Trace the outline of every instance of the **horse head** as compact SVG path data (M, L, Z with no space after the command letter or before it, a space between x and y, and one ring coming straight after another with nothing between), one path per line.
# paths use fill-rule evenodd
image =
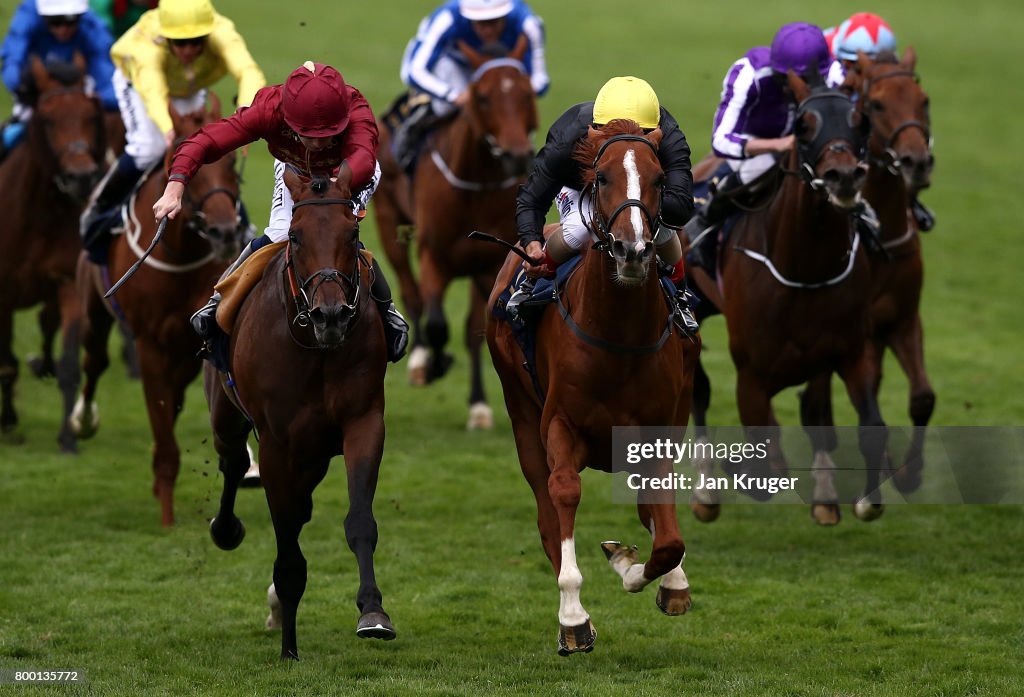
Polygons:
M240 177L235 169L236 157L233 152L218 160L202 166L189 182L184 195L184 217L186 229L207 240L216 258L225 261L235 258L244 242L247 231L242 224L240 214ZM177 144L206 125L220 119L221 106L217 96L210 92L209 101L205 108L182 114L170 103L169 108ZM166 162L167 166L173 154L173 149L168 151Z
M348 186L336 180L323 178L306 179L287 168L284 179L294 202L286 256L298 313L295 322L301 326L312 325L318 348L333 349L341 345L358 316L361 297L359 239L359 228Z
M81 54L76 51L72 63L52 62L45 64L36 56L31 58L30 71L39 95L36 102L32 122L32 142L37 153L50 152L56 162L54 180L57 188L77 201L84 202L99 179L100 167L105 151L104 128L99 100L86 92L85 84L86 64Z
M867 127L847 95L840 91L827 88L823 84L813 87L791 70L787 76L789 87L798 102L793 129L796 141L796 154L800 173L813 189L826 191L832 205L842 209L851 209L859 203L868 168L861 160Z
M662 137L660 128L647 133L634 121L615 120L600 129L590 128L587 137L577 148L575 158L584 165L583 177L590 196L592 216L592 229L599 238L595 248L605 251L614 259L616 267L614 278L621 285L638 286L646 281L655 253L654 237L660 224L661 199L665 178L657 153Z
M526 35L521 35L514 49L506 55L500 46L486 47L479 53L464 43L459 46L474 71L469 84L469 97L463 109L477 138L495 160L501 162L505 176L525 176L529 171L534 156L531 135L539 124L534 90L522 61L528 45Z
M915 71L916 55L913 49L908 47L899 61L893 54L880 54L875 61L861 52L853 69L848 74L844 87L856 95L860 112L870 125L869 149L872 162L886 168L894 175L901 175L908 189L916 190L928 187L934 163L931 147L929 100L927 93L921 88Z

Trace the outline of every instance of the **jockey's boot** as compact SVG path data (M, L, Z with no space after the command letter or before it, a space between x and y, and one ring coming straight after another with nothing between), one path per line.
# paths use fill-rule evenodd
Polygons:
M519 306L525 300L531 297L537 280L527 276L519 287L510 297L506 304L505 308L508 315L514 322L519 322Z
M693 312L692 308L696 303L696 299L692 292L684 286L676 293L675 299L676 307L674 314L673 320L684 336L693 336L699 331L699 324Z
M429 99L425 99L414 105L409 114L395 132L392 148L396 160L402 170L408 173L415 161L423 138L437 120L435 116Z
M105 263L107 248L110 236L111 218L134 187L142 173L135 165L133 158L124 153L111 167L93 192L87 206L80 219L80 231L83 246L92 262Z
M0 163L4 160L9 152L20 143L23 138L27 128L27 124L12 116L0 126L2 129L2 137L0 137Z
M222 298L220 293L215 290L208 302L191 316L190 323L196 334L205 341L210 340L219 329L216 320L216 310ZM256 251L270 241L269 237L264 236L256 238L244 246L239 256L221 275L221 279L227 278L244 263L244 261Z
M384 327L388 358L390 362L396 363L405 355L408 343L409 324L397 309L392 299L391 291L386 279L376 260L373 260L373 282L370 289L370 294L377 306Z
M910 206L912 214L918 226L919 232L929 232L934 228L935 222L935 217L932 211L923 204L915 194L912 198Z

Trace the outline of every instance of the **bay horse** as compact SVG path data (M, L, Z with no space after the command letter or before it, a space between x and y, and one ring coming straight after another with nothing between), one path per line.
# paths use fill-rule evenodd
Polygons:
M853 508L861 520L874 520L884 511L878 486L888 436L874 391L876 376L867 341L870 333L871 268L852 216L865 182L868 166L859 160L864 127L847 95L835 90L810 86L791 72L786 79L798 104L794 129L797 145L783 161L780 186L768 204L739 218L726 245L720 251L719 284L733 362L737 371L736 395L740 419L750 444L766 443L767 457L743 462L738 469L755 476L784 476L788 468L780 446L780 430L771 407L771 398L781 390L836 372L842 378L859 419L859 447L866 466L866 489ZM831 475L836 467L828 453L836 448L830 407L809 399L805 391L801 405L801 419L814 448L812 518L825 526L839 522L838 498ZM698 376L694 408L695 422L703 429L710 388L705 375ZM699 499L692 505L699 520L717 518L717 503Z
M63 399L63 411L58 441L63 452L77 452L77 443L68 423L79 381L78 356L83 309L75 286L75 267L80 249L79 216L100 173L105 150L102 111L98 99L85 91L85 58L76 53L71 72L58 78L50 75L38 57L31 59L30 70L39 92L24 144L12 151L0 167L0 201L4 221L0 228L0 351L0 430L5 440L19 443L23 438L17 428L18 419L13 396L19 369L12 347L14 310L44 304L39 319L43 337L43 356L51 355L57 325L62 331L62 354L53 367Z
M928 96L921 86L915 72L916 54L909 46L899 61L893 54L882 54L876 61L862 54L847 76L843 89L854 93L861 117L871 126L868 144L869 173L864 189L865 196L874 208L881 224L881 241L887 255L872 255L872 333L869 343L876 376L875 393L879 392L885 348L892 350L909 382L909 414L914 427L912 439L902 465L892 473L893 484L903 493L915 492L921 483L925 429L935 407L935 395L925 370L923 332L920 314L920 301L923 282L923 264L920 238L914 217L908 213L912 197L918 190L928 187L933 166ZM830 399L830 378L825 377L808 386L807 401Z
M396 636L375 578L373 556L378 537L372 506L384 444L384 379L387 360L382 324L370 294L372 268L359 252L359 227L347 187L327 179L304 180L289 169L284 178L295 204L286 250L270 261L260 281L242 305L231 335L229 353L233 369L230 388L211 366L205 366L205 381L216 448L224 481L219 510L210 527L212 539L223 550L235 549L244 537L244 527L233 511L238 484L247 468L246 435L253 426L260 438L259 466L278 545L272 584L268 593L272 611L267 627L283 628L281 659L297 659L296 613L306 585L307 567L298 540L303 525L312 518L312 491L325 476L332 456L344 455L350 505L345 521L346 540L357 559L360 581L356 602L361 614L356 630L359 637L391 639Z
M174 524L173 492L180 466L180 452L173 429L183 407L186 388L200 372L201 362L197 355L203 345L189 324L189 315L204 302L228 263L238 255L246 231L240 220L240 184L233 154L200 168L186 188L182 213L169 223L159 245L134 276L107 302L102 294L138 260L157 232L151 209L167 184L166 170L173 148L162 163L149 171L127 205L128 221L125 232L111 240L107 268L98 267L82 255L78 268L78 284L86 305L83 368L86 377L70 421L78 438L90 438L100 425L95 397L100 377L109 365L108 338L115 319L121 316L134 334L148 416L154 440L152 453L153 495L159 500L162 526ZM172 121L179 141L220 117L220 102L212 93L205 109L183 115L171 108Z
M466 239L468 231L485 230L511 243L517 240L514 217L517 188L526 176L533 157L531 135L538 125L535 93L521 61L528 45L522 35L511 53L499 59L462 47L474 71L466 104L453 118L439 126L428 140L411 180L401 171L390 152L387 128L380 127L382 180L374 198L374 211L384 250L399 278L402 299L414 331L409 361L409 380L420 386L444 376L453 360L445 351L450 331L443 307L445 292L454 278L470 278L470 307L465 324L465 341L470 360L471 378L469 428L492 428L493 416L484 391L480 358L484 327L484 304L505 256L503 250ZM408 244L399 239L399 227L414 225L419 265L418 282L410 265Z
M595 212L592 228L599 241L583 255L562 293L566 317L548 308L538 321L536 343L536 374L541 398L530 374L523 368L524 357L507 322L489 321L486 338L501 382L522 469L536 500L541 541L559 581L559 654L591 651L597 634L579 596L583 578L576 561L575 516L581 496L581 471L586 467L611 471L613 428L623 426L671 426L685 429L689 416L694 366L700 342L680 336L675 330L656 269L652 236L658 227L664 175L657 156L662 131L645 134L633 121L614 121L600 131L592 128L577 150ZM638 561L636 549L611 541L601 545L627 591L637 592L661 577L656 605L668 615L684 614L690 606L689 585L682 567L685 547L679 531L673 492L664 491L636 505L640 521L652 537L652 552L646 564ZM518 257L509 254L488 301L491 313L518 268Z

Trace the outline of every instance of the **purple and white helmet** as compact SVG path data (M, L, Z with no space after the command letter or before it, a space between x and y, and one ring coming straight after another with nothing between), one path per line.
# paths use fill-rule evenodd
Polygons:
M770 49L770 63L773 70L782 74L791 69L799 75L804 75L811 67L815 68L823 75L827 75L833 59L821 28L811 24L798 22L782 26L773 39Z
M836 57L842 60L856 60L858 51L862 51L868 56L873 58L883 51L896 52L896 38L888 24L878 15L871 13L858 13L853 15L841 24L836 31L833 46Z

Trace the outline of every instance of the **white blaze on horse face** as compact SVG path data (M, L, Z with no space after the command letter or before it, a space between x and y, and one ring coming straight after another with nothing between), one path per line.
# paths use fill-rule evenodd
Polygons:
M636 164L634 149L628 149L622 162L627 176L627 198L636 200L640 200L641 192L639 173ZM630 206L630 220L634 229L636 250L638 254L643 252L645 245L643 238L643 222L640 210L637 206Z
M508 93L512 91L514 87L514 81L510 77L506 77L502 79L500 86L501 92Z
M579 626L588 621L589 615L582 606L580 599L580 594L583 578L576 561L574 538L570 537L561 542L561 563L558 578L558 584L560 591L559 621L562 626L569 627Z

